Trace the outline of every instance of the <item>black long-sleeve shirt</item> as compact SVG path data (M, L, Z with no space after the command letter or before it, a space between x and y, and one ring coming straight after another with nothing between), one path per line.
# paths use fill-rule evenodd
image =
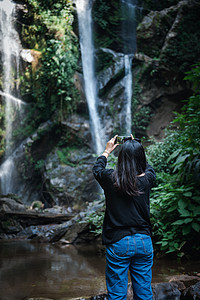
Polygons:
M140 192L138 196L129 196L121 192L115 188L114 183L114 179L112 175L114 170L112 169L106 169L107 160L105 156L99 156L93 168L93 173L96 179L104 190L106 201L106 209L104 219L102 236L102 240L103 244L110 244L115 242L128 235L131 235L137 233L141 233L151 235L150 210L150 205L149 201L150 191L153 185L153 182L156 176L154 170L148 163L145 171L145 175L137 177L136 181L138 190Z

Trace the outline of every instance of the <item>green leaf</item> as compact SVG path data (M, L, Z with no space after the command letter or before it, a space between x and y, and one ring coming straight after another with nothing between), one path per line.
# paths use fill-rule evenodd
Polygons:
M186 241L183 241L180 245L178 249L180 251L182 247L186 244Z
M194 220L191 218L186 218L184 221L185 224L192 222Z
M176 249L174 248L172 248L165 253L168 254L176 251Z
M187 158L188 156L189 158L190 154L188 154L181 156L181 155L178 157L175 163L175 165L179 164L185 161Z
M182 231L183 235L188 235L191 231L191 225L190 224L182 228Z
M182 194L186 197L191 197L192 196L192 192L187 192Z
M179 248L179 244L178 243L174 243L174 245L173 245L176 250L180 249Z
M184 209L187 205L186 201L185 201L182 199L181 198L178 202L178 205L180 209Z
M177 209L177 205L174 205L172 206L166 211L171 212Z
M162 244L163 247L169 244L168 243L167 241L163 241Z
M192 199L198 202L200 202L200 196L193 196Z
M193 211L193 215L196 216L200 215L200 207L195 207L197 208Z
M180 225L184 224L184 220L178 220L174 222L173 221L172 225Z
M171 162L170 161L178 156L182 150L183 149L177 149L176 151L171 154L167 160L167 163Z
M200 225L197 223L192 223L192 227L195 231L200 232Z
M182 209L178 209L179 213L180 213L181 217L187 217L191 215L191 214L188 210Z

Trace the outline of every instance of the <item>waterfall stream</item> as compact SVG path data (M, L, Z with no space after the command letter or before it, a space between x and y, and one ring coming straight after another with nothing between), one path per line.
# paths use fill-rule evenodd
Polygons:
M95 150L99 155L102 151L105 144L105 134L104 134L97 108L98 102L96 83L95 75L94 70L94 50L92 34L92 27L91 4L91 0L76 0L76 4L78 16L80 42L82 61L83 72L84 78L84 84L86 97L88 105L91 123L93 138L95 142Z
M132 122L131 106L132 96L132 69L131 71L132 63L132 56L127 54L126 54L124 58L125 62L124 61L125 67L125 76L124 80L125 86L126 107L125 111L126 117L126 123L125 125L126 135L130 135L132 132L131 126Z
M132 116L131 112L132 92L133 87L132 76L132 63L133 57L136 51L136 16L137 0L121 0L122 14L125 20L122 23L122 35L124 42L124 49L125 55L124 59L125 73L124 81L125 95L125 113L126 117L125 120L126 124L125 125L125 129L126 135L130 135L132 131L131 126L132 128Z
M0 1L0 33L1 47L0 49L3 68L3 72L2 89L0 92L2 99L5 104L5 155L6 161L1 165L0 172L1 189L1 193L5 194L12 193L16 192L14 185L14 178L17 178L13 157L14 147L12 139L13 131L13 121L17 122L17 117L22 113L21 110L22 104L24 104L19 98L18 84L19 70L20 44L18 34L14 28L13 23L14 19L15 7L15 3L9 0Z

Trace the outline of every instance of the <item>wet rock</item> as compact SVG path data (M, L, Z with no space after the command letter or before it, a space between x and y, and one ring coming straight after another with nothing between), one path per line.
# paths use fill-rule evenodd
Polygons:
M101 294L103 295L99 295L89 298L92 300L104 300L108 299L108 296L105 294Z
M125 61L125 54L116 52L112 50L105 48L100 48L97 54L105 53L110 56L110 63L109 67L100 71L97 75L97 81L99 101L99 111L104 129L105 132L108 137L112 136L114 129L116 132L120 130L122 131L122 124L126 124L125 119L126 117L124 113L125 106L126 104L124 100L126 98L125 91L125 69L124 65Z
M73 244L78 243L87 243L92 242L98 238L94 234L90 232L90 226L88 218L88 216L95 212L96 213L98 214L98 211L102 211L102 210L104 206L104 201L96 201L94 202L89 204L86 210L81 212L69 221L63 223L59 225L49 234L48 239L51 242L58 242L62 244L66 244L71 243Z
M169 300L167 299L176 300L180 300L181 294L181 293L178 287L178 284L174 283L160 283L156 284L152 284L152 288L153 292L154 300Z
M49 224L45 225L41 225L33 226L29 226L25 228L16 235L17 238L25 238L33 241L42 242L48 242L48 238L51 234L53 230L57 227L57 224Z
M50 207L52 208L47 208L43 210L44 213L53 214L72 214L74 213L71 207L67 207L67 208L63 206L62 207L60 206L54 205L56 206Z
M79 116L83 115L85 116L89 116L89 113L87 101L85 96L84 87L84 82L83 75L81 73L77 72L75 72L74 79L74 83L76 87L79 92L80 98L79 102L77 104L77 112Z
M23 212L27 209L25 207L19 199L15 198L10 198L8 194L7 196L1 196L0 201L0 215L5 215L3 214L9 213L14 211L15 212ZM10 195L11 197L13 196L11 195Z
M143 49L144 53L152 57L156 57L159 56L161 50L168 36L169 32L173 25L176 20L176 17L179 11L181 11L182 7L187 6L189 1L184 0L175 5L164 9L160 11L152 11L144 17L142 21L139 25L137 29L137 43L139 48ZM171 36L172 38L172 33Z
M57 149L46 157L45 170L43 174L44 187L45 191L44 196L51 205L63 205L67 207L84 206L86 202L92 201L97 198L98 188L93 176L92 171L92 166L96 158L93 157L91 153L89 153L87 148L69 148L66 154L65 150ZM60 157L64 152L64 163L60 161Z
M23 200L23 204L30 205L33 201L40 200L41 196L41 190L42 186L41 175L46 155L50 152L57 142L59 138L59 135L55 133L57 129L57 125L52 121L47 121L39 126L35 133L30 136L26 139L18 146L14 152L4 163L7 163L9 168L13 170L12 175L12 182L10 188L12 194L17 194L19 198ZM9 185L9 173L6 179Z
M14 212L19 213L23 213L27 210L26 209L22 203L16 198L12 198L10 197L15 197L14 195L10 195L8 199L8 197L3 197L3 195L0 199L0 238L3 237L7 237L8 235L12 235L17 233L24 229L23 228L21 224L14 218L10 217L6 217L8 213L8 215L13 213Z
M63 138L66 134L66 144L71 145L79 145L88 147L92 149L91 145L92 141L90 126L89 120L89 116L88 115L88 119L79 115L75 114L74 114L70 116L65 120L63 120L61 124L62 126L62 130Z
M88 297L73 298L69 300L107 300L108 298L107 294L103 294L94 296Z
M190 286L195 284L200 281L200 278L197 276L193 276L185 274L181 274L183 275L178 275L174 276L171 278L170 278L169 282L181 282L186 288Z
M0 238L8 238L9 236L14 237L13 235L15 235L23 230L23 228L21 224L17 220L10 218L2 218L1 222L0 223Z
M119 74L124 67L124 55L125 54L116 52L110 49L105 48L101 48L100 47L99 52L103 52L109 54L113 58L111 59L112 63L111 66L106 69L105 69L98 74L97 76L98 90L106 89L104 88L108 85L112 86L111 80L113 82L113 86L115 82L114 78L116 78L116 83L118 78L117 74ZM103 91L99 93L103 95ZM109 83L110 81L110 85Z
M197 284L191 286L184 291L182 299L185 300L200 300L200 282L195 283Z

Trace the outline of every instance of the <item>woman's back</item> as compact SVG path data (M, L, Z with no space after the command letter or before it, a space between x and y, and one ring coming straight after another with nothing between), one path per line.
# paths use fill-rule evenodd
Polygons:
M151 236L151 226L149 218L149 194L155 177L155 173L152 167L148 163L144 176L138 176L136 179L136 183L138 194L133 196L130 196L125 193L120 191L115 185L114 169L105 169L107 161L104 156L100 156L97 161L93 168L93 172L95 177L100 184L104 191L106 200L106 211L104 220L103 231L102 236L103 244L107 244L112 243L118 240L127 235L137 233L144 233Z

